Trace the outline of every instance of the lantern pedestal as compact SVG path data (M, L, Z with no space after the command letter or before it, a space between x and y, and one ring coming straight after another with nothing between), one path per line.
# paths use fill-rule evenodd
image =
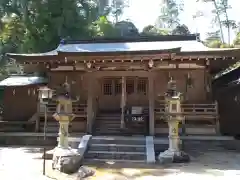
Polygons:
M77 171L81 165L81 158L82 156L75 150L70 148L68 142L68 132L69 124L75 117L75 116L72 112L72 100L69 98L62 96L58 98L58 102L57 111L53 116L59 123L59 137L58 146L54 149L53 154L52 168L55 169L60 170L58 171L70 174L68 173L73 173Z
M160 154L158 157L160 163L178 163L189 162L190 160L189 155L184 152L180 150L179 145L180 139L178 133L178 128L179 120L170 120L168 121L169 131L169 137L168 135L169 141L169 148L165 151L161 153Z
M169 137L169 148L165 151L161 153L160 154L158 158L161 164L162 163L179 163L188 162L190 161L190 157L184 152L180 150L179 145L180 139L178 129L179 131L179 124L183 119L181 108L181 102L180 95L181 94L176 91L176 84L174 81L170 81L172 82L169 82L169 86L168 91L165 96L165 105L166 103L165 110L165 117L168 124L169 130L169 134L168 139Z

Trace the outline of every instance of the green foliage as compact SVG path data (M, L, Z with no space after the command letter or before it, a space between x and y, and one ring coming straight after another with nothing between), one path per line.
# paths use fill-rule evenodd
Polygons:
M229 18L228 10L232 8L229 4L229 0L197 0L197 2L200 1L208 3L213 3L214 7L214 8L212 11L213 14L212 25L215 26L217 25L218 26L221 33L221 39L222 43L225 43L223 31L223 27L227 28L228 32L228 43L230 46L230 38L231 40L230 33L231 35L230 30L232 29L236 29L237 27L236 21Z
M144 35L154 36L161 35L169 35L170 33L170 31L166 29L159 29L152 25L147 25L149 26L144 27L141 34Z
M214 48L220 48L222 44L223 43L219 40L213 40L205 42L205 44L207 47Z
M124 0L112 0L112 3L110 7L109 8L109 12L111 13L115 20L115 23L119 22L119 18L123 13L124 8L127 6L127 5Z
M187 26L183 24L184 25L179 25L175 28L172 30L172 34L175 35L186 35L191 34L191 33Z
M101 16L99 19L92 23L90 27L89 26L89 30L93 33L91 35L94 37L98 36L111 37L115 37L120 36L120 33L114 26L107 18L106 16Z
M11 18L13 12L19 20L25 27L22 40L22 47L19 49L23 52L42 52L51 50L55 48L58 44L61 38L79 38L89 36L89 33L87 27L92 21L96 19L96 7L88 1L66 0L59 0L31 1L22 0L8 1L6 0L0 4L0 9L6 12L5 14L9 15L8 18ZM18 33L15 33L10 35L12 36L18 35Z
M207 37L208 36L205 42L204 42L206 46L210 47L211 48L231 48L235 46L230 44L224 43L222 43L220 36L220 31L218 30L219 31L211 32L207 33Z
M233 42L234 46L239 46L240 44L240 32L238 32Z
M55 49L58 45L61 39L79 39L98 36L105 36L110 37L119 35L111 22L107 20L106 16L98 18L99 8L98 10L97 2L93 0L0 0L0 51L1 63L5 64L4 54L7 52L18 53L23 53L46 52Z
M5 53L10 52L21 52L22 45L25 34L25 28L24 24L20 21L20 18L14 15L14 16L5 19L5 21L2 21L2 29L0 33L0 54L1 56L0 61L0 65L2 65L6 64L6 59L4 55Z
M164 28L169 28L173 29L177 26L178 26L180 21L179 19L179 15L182 10L183 10L182 8L183 4L182 3L178 3L178 1L174 0L164 0L161 8L160 17L159 15L157 24L159 24L159 27Z

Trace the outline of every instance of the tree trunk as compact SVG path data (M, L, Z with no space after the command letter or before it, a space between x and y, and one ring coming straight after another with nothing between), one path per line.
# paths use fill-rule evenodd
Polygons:
M225 43L223 31L222 23L221 22L220 15L218 10L218 6L217 5L216 0L213 0L214 5L216 10L217 17L219 24L221 35L222 43Z
M228 16L227 9L223 10L225 11L224 14L225 12L227 26L228 32L228 45L230 45L231 38L230 37L230 27L229 20Z

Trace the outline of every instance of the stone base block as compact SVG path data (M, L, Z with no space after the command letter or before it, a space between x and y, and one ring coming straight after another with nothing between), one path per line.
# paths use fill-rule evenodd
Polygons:
M45 159L49 160L53 159L53 156L55 149L50 150L46 151L45 158ZM44 153L42 157L43 159L44 157Z
M177 152L175 151L167 150L165 151L158 156L158 159L161 164L172 163L185 163L190 161L190 159L189 155L182 151Z
M52 166L52 168L60 171L61 172L69 174L77 172L80 167L81 167L82 163L82 156L76 151L69 148L70 149L55 148L53 155Z

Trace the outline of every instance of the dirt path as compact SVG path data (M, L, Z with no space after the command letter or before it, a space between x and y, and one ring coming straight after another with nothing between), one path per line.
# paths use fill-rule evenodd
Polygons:
M224 151L202 151L201 152L195 151L189 152L192 159L191 163L187 164L177 164L165 166L159 165L124 164L116 164L113 162L109 162L102 164L95 165L90 167L96 170L95 176L88 178L90 180L124 180L128 179L135 180L162 180L160 179L169 180L173 180L192 179L196 180L206 178L220 180L229 178L236 179L240 179L240 153L236 152ZM15 147L9 148L5 147L0 149L0 179L3 180L34 180L53 179L76 180L76 176L69 176L58 173L51 170L51 162L47 161L47 173L51 178L42 176L42 162L40 148L19 148Z

